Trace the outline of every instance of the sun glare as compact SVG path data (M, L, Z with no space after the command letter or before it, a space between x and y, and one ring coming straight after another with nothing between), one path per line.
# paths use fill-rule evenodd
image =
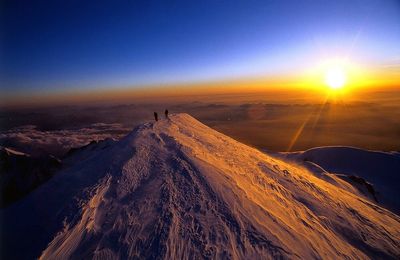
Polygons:
M325 82L331 89L335 90L340 89L345 85L346 81L346 74L343 69L343 68L336 66L338 67L331 67L326 70L325 75Z

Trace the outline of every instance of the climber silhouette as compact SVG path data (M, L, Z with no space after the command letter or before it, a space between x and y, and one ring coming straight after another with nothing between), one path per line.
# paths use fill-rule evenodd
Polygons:
M168 119L168 109L166 109L165 112L165 118Z
M154 115L155 121L158 121L158 116L157 112L154 112Z

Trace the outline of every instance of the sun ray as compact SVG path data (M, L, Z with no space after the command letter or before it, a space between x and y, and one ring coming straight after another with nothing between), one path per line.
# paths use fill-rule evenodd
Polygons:
M290 152L300 136L304 129L304 128L310 119L312 114L312 111L307 117L305 120L296 132L291 141L287 149L287 152Z

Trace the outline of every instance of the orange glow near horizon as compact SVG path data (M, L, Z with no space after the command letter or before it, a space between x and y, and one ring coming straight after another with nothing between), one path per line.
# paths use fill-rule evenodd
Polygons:
M400 86L400 68L373 67L357 64L345 59L336 58L323 61L305 70L300 69L294 73L288 73L284 75L267 76L255 78L247 78L194 83L146 86L140 87L118 87L114 86L98 88L97 90L85 91L68 90L61 93L28 93L24 95L10 97L2 94L2 105L29 104L43 104L50 103L55 104L66 103L71 104L75 103L111 101L116 102L120 101L124 102L129 101L134 102L144 100L149 101L162 99L166 97L171 99L175 98L184 100L188 96L207 96L212 97L218 95L231 95L260 92L277 93L292 93L301 92L305 95L309 94L310 98L322 100L325 96L345 98L349 100L355 92L384 89L398 90Z
M382 65L369 65L365 63L358 63L345 58L332 58L323 60L303 70L299 75L297 79L297 84L298 88L308 89L312 92L318 93L329 96L330 102L333 99L337 100L339 98L343 101L356 99L358 93L381 90L400 90L400 67L392 67L389 69Z

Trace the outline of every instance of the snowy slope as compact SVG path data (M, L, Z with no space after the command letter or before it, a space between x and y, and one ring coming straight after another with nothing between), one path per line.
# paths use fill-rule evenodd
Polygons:
M397 152L392 152L370 151L352 147L335 146L329 147L319 147L300 152L289 153L285 154L286 157L292 159L308 164L313 163L318 165L328 172L335 174L350 182L356 176L361 178L372 185L375 192L374 200L380 204L400 214L400 191L399 187L400 179L400 154Z
M0 146L0 208L6 207L8 205L21 198L49 179L61 168L62 164L60 160L50 155L38 157L32 157L31 155L9 148Z
M186 114L177 114L167 120L141 125L124 138L79 160L69 168L61 172L22 201L1 212L3 219L3 252L7 258L30 258L39 256L43 259L85 258L120 259L135 258L185 259L208 258L253 259L288 258L292 259L335 258L365 259L372 258L400 258L400 217L342 188L333 181L320 178L304 168L269 156L215 131Z

